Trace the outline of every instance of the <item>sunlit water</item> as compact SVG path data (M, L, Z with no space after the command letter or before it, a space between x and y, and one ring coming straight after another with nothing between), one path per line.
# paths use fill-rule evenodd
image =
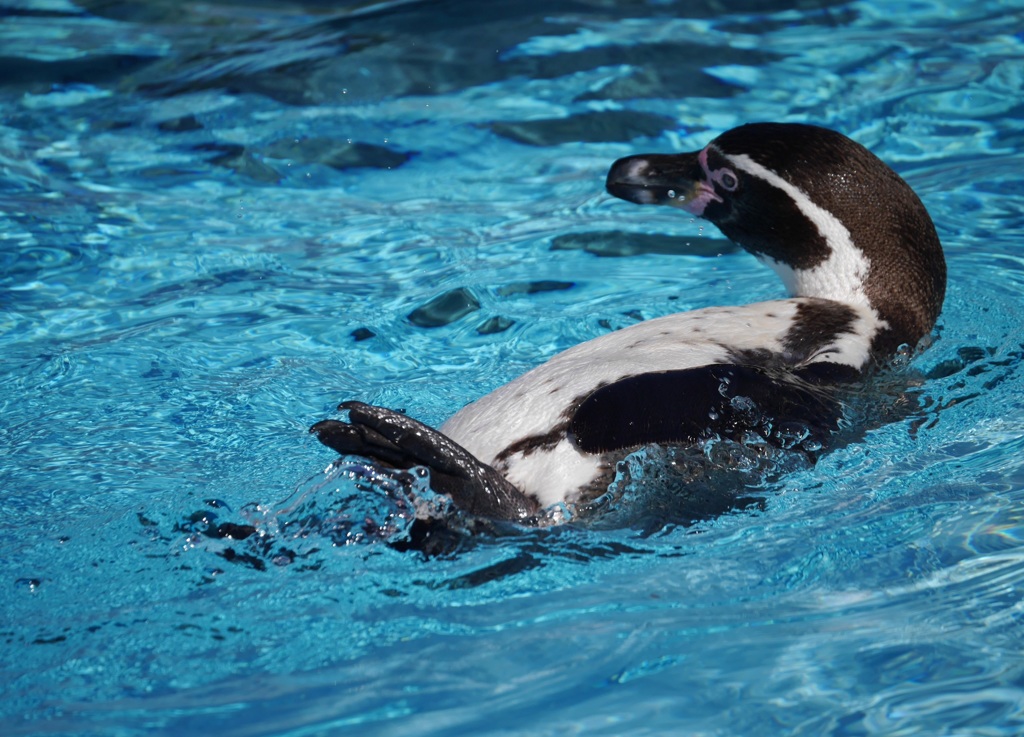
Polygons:
M1015 2L796 3L544 2L221 3L0 1L0 328L3 545L0 549L0 733L21 734L416 735L1012 735L1024 732L1024 379L1021 375L1024 211L1024 10ZM781 297L779 282L752 259L678 212L636 208L602 193L608 163L627 153L697 149L722 130L750 120L798 120L836 127L870 147L909 180L931 210L948 256L951 284L934 344L912 361L904 412L817 463L737 488L751 503L688 525L575 526L462 540L458 553L429 559L396 549L409 513L351 464L327 470L333 455L305 433L345 398L387 404L435 425L469 401L578 341L671 311ZM232 538L230 524L259 531Z

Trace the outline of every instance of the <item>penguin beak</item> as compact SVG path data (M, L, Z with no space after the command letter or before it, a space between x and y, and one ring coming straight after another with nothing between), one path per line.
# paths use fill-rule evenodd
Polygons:
M699 152L681 154L644 154L625 157L614 162L607 176L606 189L613 196L641 205L670 205L701 216L709 198L720 199L706 180L698 159Z

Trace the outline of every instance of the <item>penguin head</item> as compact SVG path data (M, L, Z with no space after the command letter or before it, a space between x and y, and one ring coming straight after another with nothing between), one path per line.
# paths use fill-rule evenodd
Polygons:
M608 173L606 188L611 195L636 203L670 205L714 223L725 235L778 272L793 296L816 297L871 306L886 327L876 340L879 352L890 353L903 343L914 344L932 329L941 308L945 289L945 263L934 225L919 198L893 170L861 145L835 131L804 124L753 123L727 131L699 151L679 154L645 154L618 159Z

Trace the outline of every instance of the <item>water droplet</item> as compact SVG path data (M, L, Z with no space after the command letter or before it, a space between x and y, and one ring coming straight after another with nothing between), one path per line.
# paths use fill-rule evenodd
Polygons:
M20 578L15 581L15 585L26 588L32 592L36 591L42 583L41 579L33 578Z

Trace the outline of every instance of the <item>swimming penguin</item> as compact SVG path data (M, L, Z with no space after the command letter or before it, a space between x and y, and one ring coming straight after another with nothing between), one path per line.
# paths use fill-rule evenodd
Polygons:
M946 268L940 242L926 209L908 185L869 150L839 133L805 124L753 123L727 131L695 153L634 155L615 161L606 178L609 194L641 205L668 205L709 221L780 276L791 298L733 307L713 307L649 320L577 345L460 410L437 430L395 411L351 401L340 404L349 421L324 420L309 430L341 455L364 456L390 468L428 467L433 488L473 515L530 524L551 504L580 504L601 494L613 478L616 461L648 444L696 444L715 437L741 439L751 431L782 447L798 446L813 456L826 446L839 425L842 408L822 388L854 381L887 362L901 346L914 347L933 328L944 299Z

